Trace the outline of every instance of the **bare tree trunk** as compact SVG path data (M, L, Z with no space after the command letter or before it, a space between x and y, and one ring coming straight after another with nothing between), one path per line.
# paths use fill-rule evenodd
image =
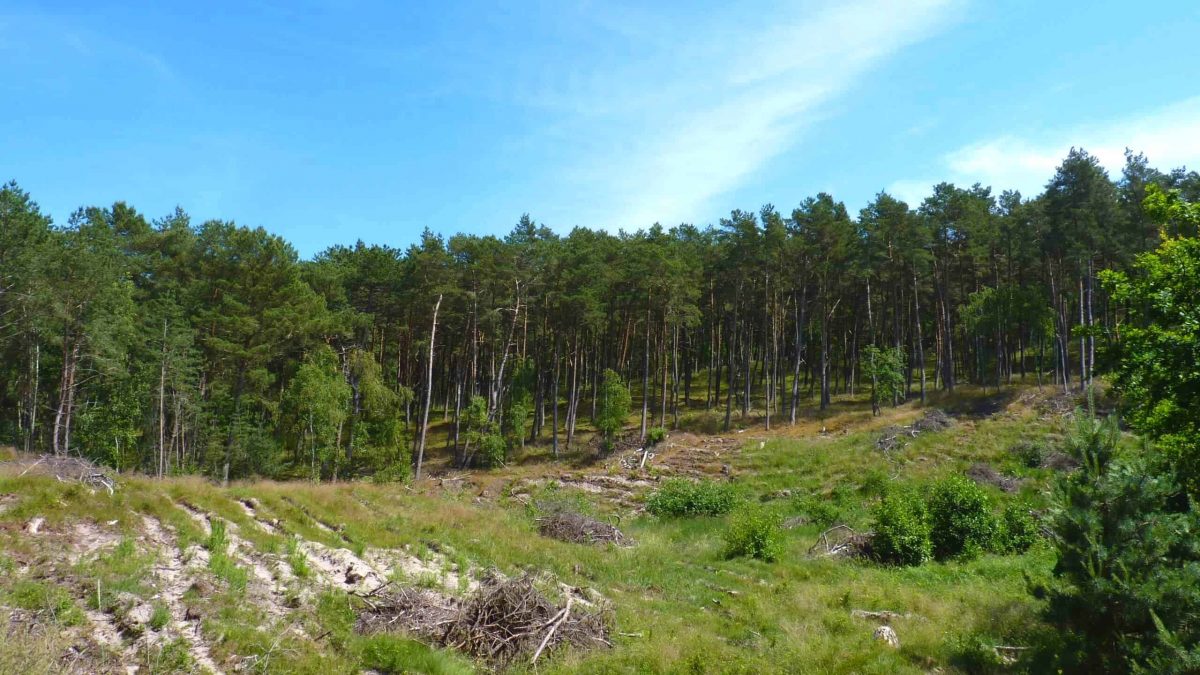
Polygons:
M552 409L552 445L554 457L559 459L559 442L558 438L559 420L559 341L556 336L553 355L552 376L553 380L550 404Z
M159 424L158 445L158 470L157 474L160 479L164 476L166 459L165 450L165 416L164 412L165 384L167 361L167 322L164 318L163 325L163 338L160 368L160 378L158 396L158 420Z
M648 304L647 308L644 346L643 365L642 408L641 416L640 433L640 440L644 442L647 434L649 383L649 378L651 314L648 296Z
M425 399L423 407L422 422L418 448L415 475L417 480L421 479L421 474L427 434L429 412L431 403L433 366L434 353L438 313L443 296L439 294L434 308L431 328L427 367L427 373Z
M921 321L921 313L919 297L920 292L918 278L914 270L913 278L914 290L917 364L920 374L920 400L923 405L926 400L926 384L925 357L923 347L923 333Z

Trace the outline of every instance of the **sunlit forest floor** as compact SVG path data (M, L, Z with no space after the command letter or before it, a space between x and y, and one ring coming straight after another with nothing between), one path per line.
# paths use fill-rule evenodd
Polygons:
M985 392L968 387L873 414L863 397L838 399L825 416L807 408L798 424L734 416L735 430L715 434L717 411L685 413L683 428L646 453L629 445L601 458L585 436L572 454L553 462L545 445L529 448L504 468L488 471L455 471L434 451L427 477L412 484L247 482L221 488L199 478L159 480L122 476L114 493L26 471L19 461L0 469L0 633L0 672L177 672L487 672L494 664L395 630L362 630L361 620L383 596L370 593L389 579L388 592L415 587L449 599L470 597L488 578L533 575L549 597L576 593L580 604L611 612L611 629L592 648L556 648L531 665L528 655L507 665L510 672L747 672L852 673L957 672L989 667L1021 669L1022 650L1039 632L1038 605L1028 583L1047 577L1055 560L1045 543L1022 555L997 555L905 568L823 554L822 533L840 523L859 533L870 528L872 508L885 490L963 472L980 478L997 504L1019 499L1035 511L1045 508L1054 468L1029 461L1029 447L1052 453L1077 402L1054 388L1021 386ZM785 518L784 555L774 563L726 557L723 537L729 516L662 519L644 512L645 499L672 475L732 482L747 501L765 504ZM629 545L568 543L539 535L537 518L552 502L620 527ZM903 430L934 408L950 414L948 427L912 436ZM900 640L897 649L872 637L880 623L889 623ZM901 446L884 451L877 441L900 429Z

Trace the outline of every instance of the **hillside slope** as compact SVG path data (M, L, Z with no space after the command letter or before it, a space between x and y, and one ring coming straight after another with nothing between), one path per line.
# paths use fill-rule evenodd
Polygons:
M861 402L842 403L834 415L767 432L757 427L725 435L674 434L645 457L635 449L602 460L519 465L484 473L445 473L408 486L362 482L330 484L255 482L220 488L201 480L119 477L115 491L52 476L32 458L9 462L0 471L0 625L8 637L0 648L0 672L321 672L471 672L495 669L547 672L955 672L988 661L999 667L1016 659L1037 628L1038 603L1028 594L1026 578L1047 575L1054 556L1041 544L1022 555L995 555L902 568L827 553L831 536L868 530L873 507L883 492L962 472L985 484L994 504L1017 502L1040 509L1056 465L1049 449L1073 403L1035 389L1013 388L1001 396L965 393L920 408L910 403L873 418ZM783 553L775 563L727 555L723 537L732 516L660 518L645 513L645 499L672 475L731 483L747 503L757 503L784 519ZM450 628L498 588L521 603L540 602L522 634L498 640L494 656L481 655L479 640ZM565 509L620 528L621 543L567 543L538 534L539 517ZM880 624L889 624L900 640L897 648L874 638Z

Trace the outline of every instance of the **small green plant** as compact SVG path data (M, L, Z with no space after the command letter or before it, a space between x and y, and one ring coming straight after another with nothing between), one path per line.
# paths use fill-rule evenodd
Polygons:
M940 560L956 557L971 558L993 548L998 530L997 520L992 512L989 498L980 486L966 477L953 475L934 484L930 493L927 506L929 518L930 534L934 556Z
M646 440L647 446L653 446L657 445L666 439L667 435L667 430L662 427L653 427L648 430Z
M248 572L241 568L228 555L229 541L225 521L213 517L210 524L210 533L204 547L209 551L209 568L217 577L227 583L231 589L244 590L248 581Z
M85 615L68 592L61 587L45 582L26 580L21 580L14 583L5 600L9 604L23 609L39 611L49 611L54 621L65 626L82 625L85 621Z
M914 493L907 491L889 492L876 508L874 522L874 537L871 544L874 555L882 562L899 565L920 565L932 556L929 519L924 502Z
M1005 506L998 523L998 530L995 542L995 551L1002 553L1022 553L1028 550L1037 541L1039 534L1037 522L1024 505L1017 503L1010 503Z
M194 664L189 652L186 640L182 638L178 638L160 645L147 645L143 654L143 659L149 673L154 674L181 673L192 672Z
M291 570L295 576L301 579L307 579L311 574L311 569L309 568L307 556L300 546L300 541L299 537L292 537L287 542L287 559Z
M739 496L733 486L727 483L718 483L710 481L700 481L696 482L680 478L674 478L668 480L648 498L646 505L647 510L654 515L662 517L698 516L703 515L711 516L722 515L731 511L740 500Z
M757 504L748 504L735 513L728 529L725 534L725 555L730 558L742 556L753 557L770 563L781 557L783 550L782 518L775 512Z
M153 611L148 622L149 627L155 631L161 630L168 624L171 618L169 610L165 605L156 602L153 607Z

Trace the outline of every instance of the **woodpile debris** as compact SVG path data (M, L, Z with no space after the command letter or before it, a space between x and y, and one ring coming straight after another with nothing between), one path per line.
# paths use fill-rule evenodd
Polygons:
M886 453L902 449L909 441L923 433L939 431L946 429L954 425L954 419L942 410L934 409L926 412L924 416L910 425L886 427L876 443L877 448Z
M1019 490L1024 481L1019 478L1002 474L992 465L984 463L975 463L965 471L965 475L978 484L994 486L1007 493L1011 493Z
M534 664L545 654L565 645L585 649L611 645L608 639L612 622L611 610L603 602L589 599L573 589L564 593L564 601L557 605L539 590L532 575L525 575L509 580L494 576L486 580L470 598L459 600L427 590L406 588L360 595L368 609L359 619L358 629L366 633L401 629L444 647L456 649L501 668L525 659Z
M558 511L536 519L539 533L544 536L568 542L589 544L608 543L619 545L628 545L632 542L615 526L580 514L568 511Z
M111 496L117 486L116 480L109 470L102 468L83 458L67 456L42 455L34 459L20 459L2 463L20 469L19 475L23 476L28 474L52 476L61 482L74 481L82 483L95 489L105 489Z

